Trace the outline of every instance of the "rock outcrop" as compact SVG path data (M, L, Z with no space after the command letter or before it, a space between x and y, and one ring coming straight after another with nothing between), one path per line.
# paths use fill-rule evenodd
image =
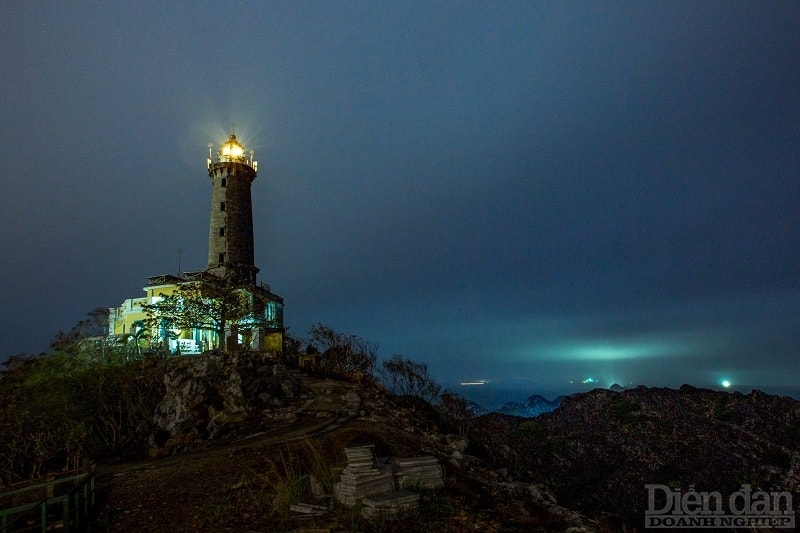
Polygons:
M180 358L170 362L172 366L164 375L165 394L157 407L153 419L155 429L150 439L154 454L172 453L188 447L197 441L220 436L234 431L236 427L245 423L256 413L265 409L282 407L299 395L300 385L291 372L284 366L262 355L245 353L234 355L211 353L196 357Z

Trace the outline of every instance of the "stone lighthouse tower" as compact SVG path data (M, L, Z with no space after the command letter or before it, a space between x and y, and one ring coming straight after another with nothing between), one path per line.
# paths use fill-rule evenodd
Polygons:
M268 354L281 354L283 347L283 298L273 293L267 283L257 283L258 268L254 266L254 232L251 193L251 185L257 175L257 165L251 149L245 156L245 149L233 133L213 156L211 143L206 167L213 188L209 224L208 267L199 271L147 277L146 297L126 299L121 306L110 309L109 320L110 337L126 339L143 328L146 321L152 323L153 341L146 349L184 355L199 354L211 349L221 349L231 351L243 349Z
M245 156L245 150L233 133L220 148L214 161L212 159L212 144L209 144L208 173L212 184L212 196L209 228L208 269L216 275L244 285L255 284L258 271L254 264L253 225L251 193L251 185L257 174L257 162L253 160L253 151L249 150L249 158Z

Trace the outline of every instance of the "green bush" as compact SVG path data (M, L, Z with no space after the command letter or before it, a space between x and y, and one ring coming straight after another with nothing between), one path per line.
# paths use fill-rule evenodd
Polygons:
M152 414L162 394L163 359L150 359L127 361L123 358L98 358L92 353L59 351L47 356L16 359L7 364L0 378L0 486L36 477L54 471L62 470L82 459L121 459L139 456L147 449L147 440L152 429Z

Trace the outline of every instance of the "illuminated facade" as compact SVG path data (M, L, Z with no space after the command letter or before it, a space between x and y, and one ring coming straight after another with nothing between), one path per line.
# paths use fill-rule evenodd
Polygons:
M206 350L222 347L232 350L238 347L275 354L282 352L283 322L283 299L271 292L269 285L257 282L258 269L254 264L253 228L251 186L257 174L257 163L253 158L253 150L245 157L245 150L233 133L217 152L216 158L212 159L213 145L209 144L208 173L212 186L209 234L208 267L202 271L184 273L180 276L166 275L148 277L144 297L125 300L121 306L109 310L109 333L119 343L137 343L147 349L156 349L153 342L173 353L198 354ZM225 280L225 285L245 294L250 304L249 318L225 326L225 340L213 328L205 327L173 329L166 320L154 331L144 332L144 322L148 317L143 306L153 305L174 293L183 285L215 282Z

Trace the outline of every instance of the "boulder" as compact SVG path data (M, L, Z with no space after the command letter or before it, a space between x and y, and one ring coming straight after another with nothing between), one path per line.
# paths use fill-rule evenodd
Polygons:
M287 368L259 354L236 354L209 353L201 356L180 357L170 361L171 368L166 372L163 379L165 390L163 398L157 406L153 418L155 429L150 438L151 446L165 453L171 453L188 447L197 440L207 439L230 432L264 406L282 407L299 395L301 388L299 383Z
M468 448L469 442L467 438L462 436L451 434L447 434L445 438L447 445L452 449L459 452L463 452Z

